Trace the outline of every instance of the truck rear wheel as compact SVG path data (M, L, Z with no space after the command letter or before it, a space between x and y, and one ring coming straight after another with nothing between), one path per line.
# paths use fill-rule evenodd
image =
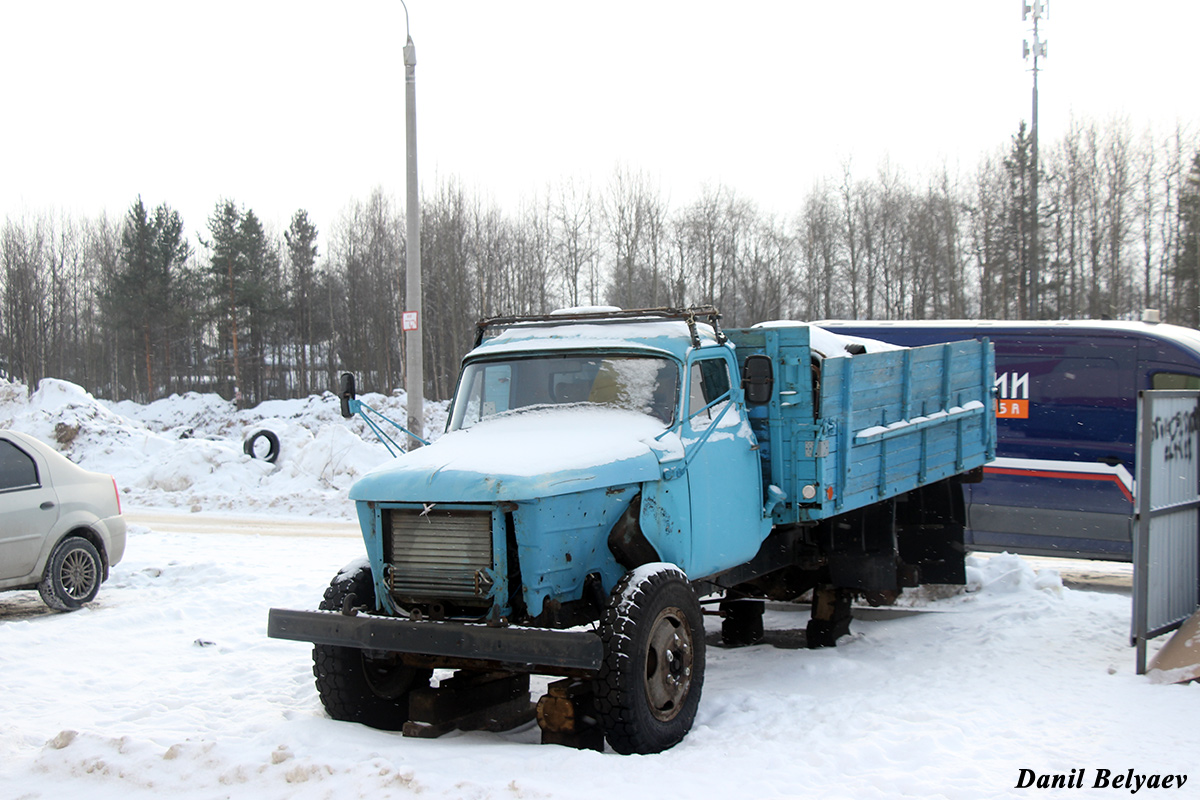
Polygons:
M387 730L400 730L409 717L409 698L411 690L428 686L432 671L406 666L399 654L372 652L354 648L316 644L313 650L313 671L319 696L326 711L334 719L361 723L376 728ZM349 598L352 605L374 608L374 589L370 567L364 566L349 575L341 574L332 581L319 606L320 610L341 611Z
M765 601L758 599L735 599L731 600L723 600L720 605L720 610L723 616L721 631L722 642L729 647L749 646L761 642L764 637L764 620Z
M605 658L596 679L596 705L606 739L615 751L624 754L661 752L679 743L691 728L700 699L705 667L705 639L700 605L683 572L670 564L649 564L628 573L614 588L600 626Z

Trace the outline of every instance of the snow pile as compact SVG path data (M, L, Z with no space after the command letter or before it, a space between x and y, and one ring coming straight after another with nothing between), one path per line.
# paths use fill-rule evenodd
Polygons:
M270 400L254 408L238 411L233 403L213 394L174 395L143 406L132 402L105 403L75 384L46 378L31 395L21 384L0 381L0 427L26 432L50 444L86 469L113 474L127 505L186 508L195 511L218 509L246 511L284 510L309 516L349 518L354 511L346 496L350 485L368 471L392 458L359 418L343 420L338 399L332 392L297 400ZM257 431L269 430L279 438L281 453L274 464L245 455L244 442ZM401 392L391 396L368 394L360 399L389 418L403 423L406 418L406 396ZM426 403L426 438L436 438L445 425L446 403Z
M962 586L930 584L904 589L894 605L898 608L926 610L932 608L947 610L956 605L1002 602L1007 595L1024 594L1030 603L1035 596L1047 601L1058 598L1066 591L1060 571L1052 568L1035 569L1022 556L1006 553L992 555L982 554L969 555L965 560L966 583ZM1111 565L1124 567L1128 565Z
M1034 570L1027 562L1018 556L1007 553L985 558L973 555L966 560L967 590L997 593L1008 593L1038 591L1058 594L1064 589L1060 573L1053 569Z

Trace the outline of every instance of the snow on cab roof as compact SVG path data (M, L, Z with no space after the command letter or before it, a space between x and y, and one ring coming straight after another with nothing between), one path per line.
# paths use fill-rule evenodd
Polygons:
M560 324L548 318L504 320L497 324L488 326L489 330L498 331L482 341L468 356L521 351L526 352L534 348L541 350L631 349L670 354L682 359L693 346L691 329L684 319L665 319L651 313L638 317L615 307L598 306L561 309L546 317L586 315L601 317L606 314L622 315L607 319L565 320ZM695 318L694 325L701 347L716 346L718 342L714 327Z
M531 343L544 350L638 349L670 353L682 358L692 346L690 328L683 320L666 320L648 316L639 318L622 318L609 321L570 321L559 325L545 321L505 323L498 332L471 351L471 355L495 354L530 350ZM825 358L850 357L857 349L853 345L859 345L865 353L899 349L896 345L869 338L839 334L806 322L793 320L775 320L754 324L753 329L806 327L810 333L810 348ZM564 309L553 312L548 316L588 314L621 313L621 308L601 306ZM716 346L718 342L715 328L696 319L695 325L702 347Z

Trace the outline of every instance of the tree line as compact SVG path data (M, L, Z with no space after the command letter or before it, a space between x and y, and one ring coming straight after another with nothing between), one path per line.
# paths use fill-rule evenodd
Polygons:
M495 314L544 313L563 306L610 304L629 308L715 303L729 327L766 320L996 318L1138 318L1144 308L1159 308L1165 321L1200 327L1200 141L1180 128L1167 137L1134 136L1126 123L1077 123L1061 139L1039 146L1037 209L1032 208L1033 144L1025 125L966 175L942 170L916 178L885 162L869 177L856 176L847 162L840 173L797 191L796 214L770 215L730 186L716 185L678 207L641 171L619 167L602 187L567 179L512 209L502 209L450 178L422 193L421 219L426 396L437 400L452 394L459 361L472 344L475 320ZM405 360L400 316L405 307L403 209L380 189L349 203L322 237L305 210L297 211L282 234L269 232L253 211L223 198L192 238L179 214L166 204L150 209L137 197L120 219L42 215L6 220L0 240L0 369L33 387L43 376L68 379L105 398L145 401L184 391L214 391L245 405L332 389L341 370L359 373L361 387L386 392L403 385ZM1039 243L1031 259L1033 226Z

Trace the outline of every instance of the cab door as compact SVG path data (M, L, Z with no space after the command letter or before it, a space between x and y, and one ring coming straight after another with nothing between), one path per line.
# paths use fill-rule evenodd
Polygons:
M730 354L723 350L711 355L699 353L689 359L681 436L684 445L691 510L692 558L686 569L693 578L709 575L746 562L756 554L764 536L761 467L756 440L747 421L741 390L732 380L737 369Z
M44 465L39 465L34 455L21 448L8 439L0 438L0 579L19 578L29 574L35 566L44 541L58 518L57 498L49 482Z

